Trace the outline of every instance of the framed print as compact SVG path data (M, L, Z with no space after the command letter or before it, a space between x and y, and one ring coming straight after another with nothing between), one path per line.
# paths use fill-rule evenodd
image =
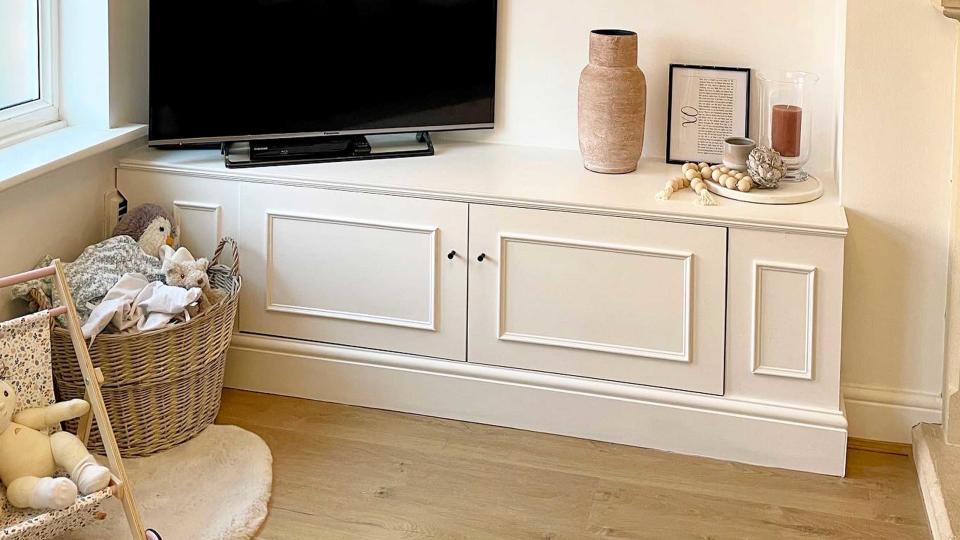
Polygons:
M669 77L667 143L666 158L668 163L702 162L717 163L722 162L723 142L727 137L749 137L750 88L751 72L750 68L742 68L671 64Z

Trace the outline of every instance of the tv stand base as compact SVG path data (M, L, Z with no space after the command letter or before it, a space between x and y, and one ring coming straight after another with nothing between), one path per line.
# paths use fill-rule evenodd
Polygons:
M227 142L222 144L221 151L227 168L241 168L314 163L396 158L435 155L434 147L429 132L417 132L416 137L416 144L412 145L402 135L350 136L341 136L261 140L246 142Z

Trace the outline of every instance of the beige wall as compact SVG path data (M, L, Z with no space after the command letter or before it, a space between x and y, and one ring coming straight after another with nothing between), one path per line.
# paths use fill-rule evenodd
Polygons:
M957 25L936 11L928 0L848 0L842 151L841 197L849 215L850 233L846 247L843 338L843 380L846 385L852 436L909 441L909 425L916 421L937 421L943 352L947 248L952 157L954 77L956 62Z
M950 232L950 241L948 250L946 323L943 393L943 430L946 441L952 444L960 444L960 331L957 330L960 325L960 188L957 184L957 180L960 176L960 152L954 152L952 177L954 181L952 186ZM960 108L955 105L954 116L954 142L960 140ZM960 105L960 84L955 82L955 103ZM960 40L957 41L958 60L960 60ZM960 70L954 80L960 82Z
M943 376L943 412L944 436L950 444L960 444L960 331L957 330L960 325L960 188L955 181L952 189L949 250L948 248L946 324L945 349ZM960 172L960 155L955 155L953 174L955 180ZM955 139L960 131L960 118L955 110ZM960 89L958 89L958 101L960 101Z
M648 99L644 156L665 157L669 63L683 63L750 67L758 71L784 69L811 71L822 76L815 90L818 107L813 130L826 149L834 147L836 108L835 90L842 68L837 54L836 37L843 21L842 3L834 0L500 0L497 86L496 131L455 135L459 138L511 144L578 149L577 110L577 89L580 72L588 61L589 31L596 28L623 28L639 32L638 66L646 73ZM813 156L812 170L833 174L833 154L828 151ZM763 23L744 25L744 19Z
M114 160L125 150L121 149L97 154L11 188L0 192L0 245L0 276L31 269L43 255L50 254L68 261L74 259L84 247L101 239L104 207L103 195L114 188ZM0 297L0 321L23 312L25 305L19 302L10 302L10 289L1 289Z

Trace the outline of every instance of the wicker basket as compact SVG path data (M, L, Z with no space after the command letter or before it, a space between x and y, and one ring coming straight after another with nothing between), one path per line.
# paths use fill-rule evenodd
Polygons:
M89 351L95 366L102 370L104 377L102 390L115 435L123 457L142 457L162 451L192 439L214 421L220 406L226 353L232 336L241 282L239 271L239 253L235 242L228 237L220 241L208 272L212 286L227 293L214 307L187 322L158 330L136 334L101 334L94 341ZM68 331L57 325L52 334L52 358L56 389L61 400L84 397L84 384ZM232 245L233 267L217 264L226 243ZM89 446L92 451L103 451L98 430L92 430ZM67 429L75 431L77 421L67 422Z

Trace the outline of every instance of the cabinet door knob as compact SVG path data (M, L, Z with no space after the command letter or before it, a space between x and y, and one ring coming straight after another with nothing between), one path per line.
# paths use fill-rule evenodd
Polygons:
M455 250L451 250L447 255L447 258L452 260L456 255L456 251Z
M481 253L477 258L478 262L483 262L486 257L485 253Z

